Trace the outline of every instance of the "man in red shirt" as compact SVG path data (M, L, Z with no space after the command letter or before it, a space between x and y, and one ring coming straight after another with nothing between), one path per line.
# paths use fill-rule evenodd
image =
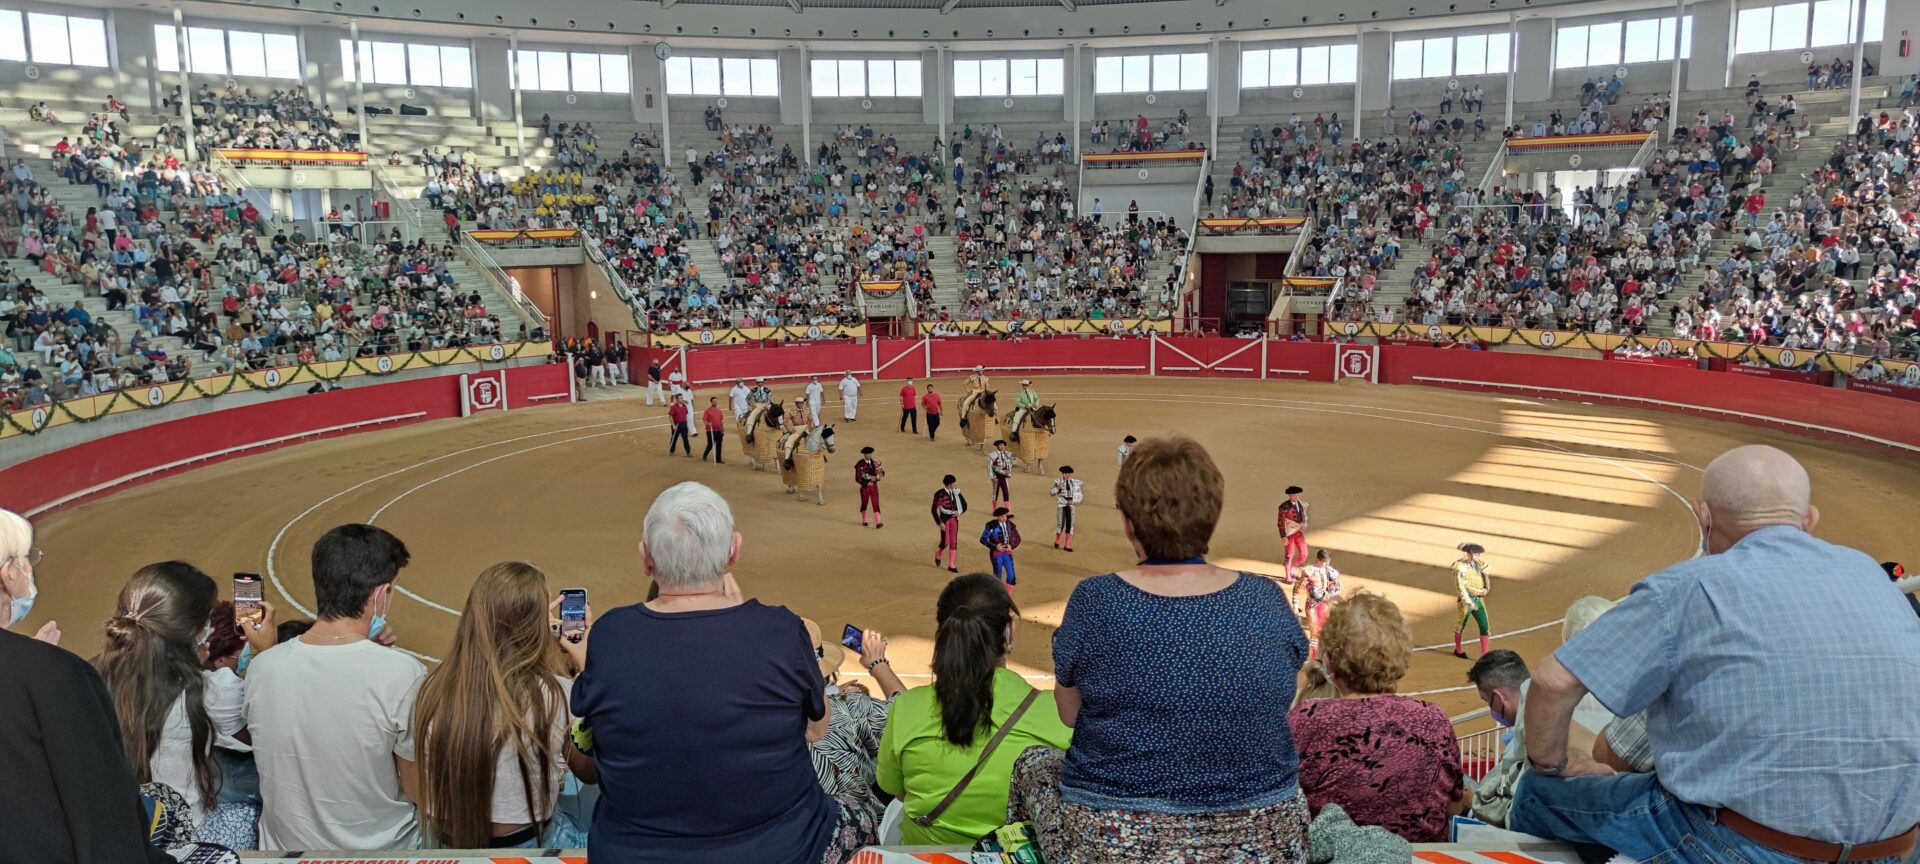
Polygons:
M725 464L722 455L725 432L725 415L718 403L717 397L710 397L708 406L703 413L703 425L707 440L701 459L705 462L709 453L713 455L715 464Z
M669 456L673 453L676 446L684 444L686 455L692 459L690 440L690 410L685 394L676 398L669 411L671 430L670 435Z
M942 408L942 397L935 390L934 384L930 381L927 388L927 392L920 398L926 417L929 439L936 440L937 429L940 423Z
M918 391L910 377L901 389L900 393L902 412L900 422L900 431L906 431L911 423L913 433L917 435L918 431Z

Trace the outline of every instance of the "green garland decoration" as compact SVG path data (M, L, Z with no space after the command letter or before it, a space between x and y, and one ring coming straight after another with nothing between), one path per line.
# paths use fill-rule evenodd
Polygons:
M434 349L454 352L443 362L435 362L424 352L413 352L403 355L378 355L369 363L357 356L334 361L231 373L223 377L222 386L210 389L201 383L215 379L197 379L133 388L148 394L155 388L172 389L159 403L137 398L124 389L107 394L107 402L92 415L83 415L73 410L67 402L54 402L31 409L0 413L0 431L11 428L15 433L33 436L53 427L55 415L64 416L70 423L89 424L119 412L122 402L142 410L153 410L166 407L184 398L190 391L201 398L219 398L244 385L249 392L280 390L293 385L311 382L337 382L350 376L349 369L369 377L386 377L420 366L435 368L467 363L502 363L519 358L532 346L548 343L523 341L501 344L504 354L497 360L464 346L450 349ZM40 424L20 423L15 414L32 414L37 408L46 411L46 422ZM256 383L251 376L269 377L273 372L281 373L278 383ZM339 371L330 376L319 370L321 365L341 364ZM380 369L381 360L387 361L388 369Z

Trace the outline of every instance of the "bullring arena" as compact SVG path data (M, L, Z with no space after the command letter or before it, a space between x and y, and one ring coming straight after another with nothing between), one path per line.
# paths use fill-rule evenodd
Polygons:
M1483 864L1913 862L1920 851L1920 575L1920 284L1920 0L1408 0L1408 6L1291 0L168 0L0 0L0 813L0 864Z
M634 553L643 509L662 488L688 478L710 484L731 502L746 542L737 574L747 593L838 629L842 622L889 633L907 683L928 679L933 600L948 575L930 563L935 536L926 507L945 472L976 502L962 524L962 569L987 570L986 554L972 540L987 511L986 463L949 419L936 441L898 430L898 388L908 376L959 401L964 371L983 364L1006 404L1024 376L1061 416L1045 473L1015 472L1012 508L1027 538L1017 555L1024 632L1011 663L1036 681L1049 677L1048 634L1078 579L1133 564L1111 503L1115 448L1124 436L1190 435L1205 444L1228 477L1226 514L1211 547L1216 561L1264 574L1282 572L1274 512L1285 486L1302 485L1314 509L1309 544L1330 550L1349 585L1386 594L1406 612L1420 647L1404 687L1460 715L1480 705L1448 645L1455 614L1450 568L1459 542L1482 542L1492 565L1495 644L1540 657L1559 644L1564 609L1581 595L1621 596L1641 576L1693 555L1702 541L1688 508L1706 462L1738 443L1767 442L1791 451L1814 475L1823 536L1891 561L1920 557L1900 507L1920 490L1911 444L1825 432L1821 441L1778 421L1764 426L1709 418L1732 407L1680 412L1633 408L1641 388L1687 389L1731 375L1603 360L1396 345L1354 347L1389 382L1429 376L1487 383L1446 388L1370 383L1371 373L1333 381L1334 344L1231 339L1071 337L1009 341L968 337L661 350L668 371L684 364L703 406L737 380L766 377L780 399L791 400L816 373L830 395L840 373L854 369L864 384L856 423L842 423L839 399L827 397L822 417L835 428L838 452L830 457L825 507L786 492L776 475L751 469L730 431L726 466L668 455L665 410L644 405L639 387L592 390L582 403L486 412L286 447L172 475L41 517L37 527L50 560L86 562L53 577L63 586L39 607L67 624L70 645L85 654L98 638L87 626L127 573L156 557L183 556L219 571L262 571L284 615L311 617L304 552L321 533L340 522L369 521L398 533L415 553L390 616L403 648L430 659L447 640L471 576L498 560L521 557L545 569L557 585L586 588L600 609L639 600L647 584ZM1054 513L1047 489L1059 465L1073 465L1088 491L1073 555L1047 548ZM860 525L851 468L864 445L885 465L883 530ZM1738 378L1774 416L1794 416L1791 399L1828 396L1810 385ZM564 386L564 366L532 366L546 386ZM361 398L379 387L316 398ZM1567 388L1528 384L1542 374Z

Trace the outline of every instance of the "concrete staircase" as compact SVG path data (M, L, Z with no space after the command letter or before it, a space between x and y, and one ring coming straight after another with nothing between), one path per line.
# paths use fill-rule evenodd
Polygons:
M919 309L921 318L936 319L943 310L958 318L964 310L967 287L962 270L955 261L956 243L951 235L930 234L925 238L935 285L932 290L932 308Z

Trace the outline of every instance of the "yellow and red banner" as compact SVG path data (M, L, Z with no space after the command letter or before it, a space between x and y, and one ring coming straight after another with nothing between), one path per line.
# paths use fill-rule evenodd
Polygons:
M1530 149L1640 145L1645 143L1652 133L1644 132L1628 132L1540 137L1514 138L1505 141L1509 151L1522 151Z
M468 231L469 236L479 242L507 242L524 239L533 240L556 240L573 239L579 235L578 229L570 228L555 228L553 229L489 229Z
M1171 162L1198 162L1203 160L1206 154L1206 150L1195 149L1191 150L1159 151L1140 151L1086 154L1083 158L1083 163L1092 166L1111 164L1128 164L1146 162L1166 163Z
M890 294L900 291L905 284L900 281L868 281L860 283L861 290L871 294L882 295Z
M365 152L347 151L284 150L276 149L217 149L217 153L230 161L241 162L319 163L342 164L365 164L369 155Z
M1337 281L1331 277L1299 276L1287 277L1283 280L1286 286L1296 288L1331 288Z
M1305 224L1307 218L1299 216L1253 217L1208 217L1198 220L1200 227L1214 231L1250 230L1265 229L1297 229Z

